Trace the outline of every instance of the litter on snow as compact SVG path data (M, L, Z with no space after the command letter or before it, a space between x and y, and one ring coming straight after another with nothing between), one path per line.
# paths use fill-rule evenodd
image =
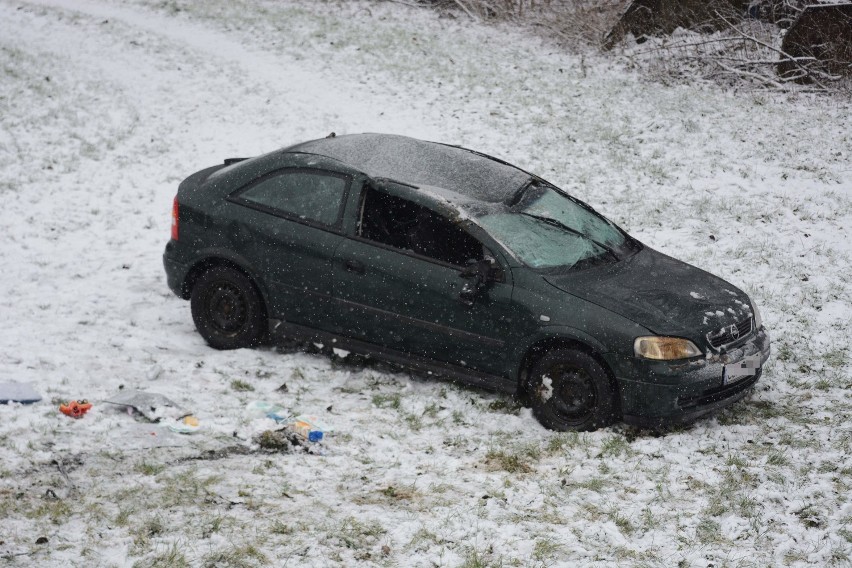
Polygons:
M260 400L249 402L247 407L248 414L253 417L266 417L271 419L278 423L285 421L291 418L290 412L284 407L279 404Z
M60 404L59 409L64 415L74 418L82 418L91 408L93 405L86 400L73 400L66 403Z
M32 386L28 383L22 383L12 382L0 383L0 404L15 402L23 404L32 404L41 400L42 398L40 394L34 390Z
M160 394L134 390L128 390L119 392L104 400L104 402L126 408L129 413L138 413L150 422L159 422L164 419L179 420L192 414L191 412L181 407L175 402Z

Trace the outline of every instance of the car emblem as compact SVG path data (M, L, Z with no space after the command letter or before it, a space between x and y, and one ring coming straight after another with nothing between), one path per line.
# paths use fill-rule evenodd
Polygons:
M732 324L729 329L730 334L733 339L737 339L739 336L739 331L738 327L734 324Z

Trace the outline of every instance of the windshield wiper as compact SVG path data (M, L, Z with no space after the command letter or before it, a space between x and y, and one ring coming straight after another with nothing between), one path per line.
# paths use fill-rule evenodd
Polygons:
M513 207L521 201L525 194L527 190L535 184L535 179L529 179L520 187L506 203L507 207Z
M617 262L620 258L611 247L603 244L583 233L566 225L555 219L526 212L520 212L520 215L526 216L540 221L548 225L559 228L578 236L592 243L600 248L613 257Z

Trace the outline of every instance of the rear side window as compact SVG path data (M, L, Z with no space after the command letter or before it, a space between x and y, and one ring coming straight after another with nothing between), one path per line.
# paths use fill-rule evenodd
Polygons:
M290 171L278 173L254 183L236 195L236 200L265 211L331 226L338 223L348 183L348 178L331 174L308 171Z

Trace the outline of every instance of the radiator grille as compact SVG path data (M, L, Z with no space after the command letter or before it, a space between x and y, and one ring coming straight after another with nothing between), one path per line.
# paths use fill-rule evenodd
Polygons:
M753 318L749 317L736 323L707 334L707 338L709 342L714 348L718 348L744 338L752 332Z

